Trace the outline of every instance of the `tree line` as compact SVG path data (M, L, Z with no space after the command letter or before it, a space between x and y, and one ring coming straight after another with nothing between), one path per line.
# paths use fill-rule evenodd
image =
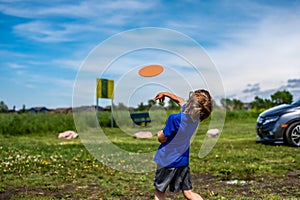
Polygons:
M293 95L288 91L284 90L282 91L278 91L269 96L271 97L269 98L261 98L257 96L256 95L254 99L251 103L246 104L241 101L237 99L221 98L221 103L222 107L227 109L228 110L233 110L252 109L256 110L267 109L278 105L285 104L289 104L293 102Z
M281 91L278 91L270 95L270 98L263 98L256 96L255 96L253 101L248 103L245 103L238 99L223 98L220 100L221 106L227 110L248 110L252 109L258 111L263 109L267 109L281 104L289 104L293 102L293 96L289 91L285 90ZM140 111L148 110L150 108L154 106L161 106L166 108L170 110L178 109L179 108L177 104L171 99L169 100L167 104L159 102L160 103L158 103L152 99L148 100L148 104L145 105L142 101L135 110ZM214 101L213 103L216 108L217 105ZM121 107L127 108L123 105Z

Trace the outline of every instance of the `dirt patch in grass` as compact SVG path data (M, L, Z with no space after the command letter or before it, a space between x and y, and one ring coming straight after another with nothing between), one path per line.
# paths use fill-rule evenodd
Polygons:
M278 177L261 176L246 180L239 180L233 179L221 180L209 174L194 175L194 190L199 193L203 195L206 199L241 199L245 198L252 199L281 199L296 198L300 198L300 171L295 171L293 172L289 172L286 176L278 178Z
M0 199L6 200L13 199L22 199L24 198L29 199L33 198L50 199L80 199L84 198L95 199L99 199L100 196L99 196L95 195L98 194L99 195L99 191L106 193L106 191L102 190L101 189L98 185L94 184L88 185L81 185L70 184L62 186L55 185L57 186L50 185L52 186L40 186L42 187L37 186L23 187L9 188L6 190L0 193Z
M286 199L293 198L295 199L300 197L300 170L287 173L284 177L277 178L265 176L256 177L251 180L223 180L210 174L192 174L194 190L206 199ZM134 186L134 182L132 182L132 189L128 190L120 187L118 188L113 188L109 190L98 185L99 184L80 185L76 184L58 185L35 186L25 187L8 187L0 192L0 199L6 200L13 199L120 199L124 200L139 199L144 200L153 199L153 189L152 185L149 185L149 191ZM176 194L167 192L167 199L177 200L184 199L181 193L176 193Z

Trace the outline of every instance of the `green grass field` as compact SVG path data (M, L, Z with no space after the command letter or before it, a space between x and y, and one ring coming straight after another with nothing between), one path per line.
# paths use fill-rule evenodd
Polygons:
M2 129L0 136L0 199L129 199L153 199L153 183L154 171L146 173L130 173L114 170L104 165L93 157L86 149L79 138L71 140L58 140L57 135L62 129L74 127L71 122L72 116L52 115L44 115L39 117L51 125L52 129L48 131L47 127L43 127L46 131L40 132L32 126L28 132L22 134L22 127L15 127L19 134L6 134L5 130L13 131L13 127L5 125L7 118L0 115ZM213 150L205 157L201 159L197 156L208 127L208 122L201 124L191 146L190 166L192 174L194 190L199 193L206 199L235 199L239 200L254 199L300 199L300 149L282 145L268 145L257 142L255 127L255 117L239 115L230 113L227 119L222 133ZM132 151L155 151L159 144L155 138L138 140L125 135L117 128L106 128L105 132L110 140L119 147ZM182 195L168 193L168 199L183 199ZM24 124L32 124L29 120L25 122L23 117L16 117ZM68 126L58 126L62 123ZM16 123L11 120L11 124Z

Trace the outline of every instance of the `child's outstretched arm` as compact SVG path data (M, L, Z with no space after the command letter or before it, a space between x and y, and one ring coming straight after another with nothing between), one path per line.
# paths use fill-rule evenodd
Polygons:
M182 98L177 96L177 95L167 92L161 92L159 93L158 93L154 99L155 100L159 100L160 102L164 102L165 97L167 97L171 99L177 103L178 105L182 106L185 102L186 101Z

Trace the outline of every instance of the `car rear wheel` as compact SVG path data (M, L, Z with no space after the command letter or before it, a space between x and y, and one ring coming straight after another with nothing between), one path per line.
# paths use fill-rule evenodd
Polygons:
M286 132L286 140L289 145L294 146L300 147L300 122L296 122L292 124L288 127L288 128Z

